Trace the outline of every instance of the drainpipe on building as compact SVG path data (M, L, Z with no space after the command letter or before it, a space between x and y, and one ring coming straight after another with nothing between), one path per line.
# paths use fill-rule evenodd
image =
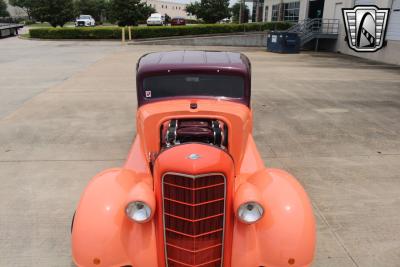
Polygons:
M279 6L279 7L278 21L283 21L284 19L284 2L285 1L281 0Z
M393 6L394 2L393 0L389 0L389 4L390 3L388 7L389 8L392 10L393 10Z

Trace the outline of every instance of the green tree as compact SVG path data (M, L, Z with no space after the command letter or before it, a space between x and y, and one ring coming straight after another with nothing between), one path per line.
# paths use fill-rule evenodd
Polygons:
M75 2L75 6L76 14L79 15L90 15L97 21L95 22L100 22L102 19L106 14L108 6L108 2L104 0L76 0Z
M193 15L199 16L196 14L199 14L201 9L201 5L200 3L196 1L196 2L191 3L186 6L186 10L185 11L190 14ZM198 17L197 17L198 19L200 18Z
M236 3L231 7L232 21L235 23L239 23L240 13L240 2ZM247 5L243 5L243 10L244 8L243 15L243 22L248 22L250 14L250 11Z
M117 22L119 26L128 26L137 25L139 21L144 21L149 17L151 13L155 13L155 9L149 6L145 3L143 3L139 0L111 0L110 7L110 13L111 19Z
M201 19L207 23L215 23L221 20L230 16L229 4L229 0L201 0L201 2L196 2L189 4L186 8L186 12L190 13Z
M51 24L51 26L55 27L59 26L63 27L66 22L73 20L75 16L74 11L74 5L73 0L34 0L32 8L32 17L42 22L47 22Z
M18 7L24 10L27 14L30 19L32 18L32 12L33 2L34 4L35 0L9 0L9 3L10 5Z
M0 0L0 17L9 17L10 14L9 13L7 10L7 5L4 0Z

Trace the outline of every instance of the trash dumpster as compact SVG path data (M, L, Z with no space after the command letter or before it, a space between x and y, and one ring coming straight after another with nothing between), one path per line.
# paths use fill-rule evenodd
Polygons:
M23 28L23 25L19 24L18 24L0 23L0 38L11 36L15 36L18 35L18 29Z
M267 51L271 52L280 53L299 53L300 49L300 39L298 33L279 31L271 31L267 36Z

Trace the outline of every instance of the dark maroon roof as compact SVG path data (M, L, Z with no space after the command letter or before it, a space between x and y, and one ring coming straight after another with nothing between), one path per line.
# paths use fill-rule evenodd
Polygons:
M145 71L150 69L153 70L160 69L165 70L165 66L167 65L174 69L183 67L188 68L199 68L210 67L214 69L219 68L233 68L245 72L249 72L250 64L248 58L244 55L240 53L230 52L208 51L183 51L156 52L144 55L138 62L138 72Z
M142 82L145 77L156 75L165 75L169 73L215 73L231 75L240 75L246 80L245 97L239 101L250 107L251 73L251 65L249 60L244 54L233 52L207 51L195 51L185 50L183 51L174 51L149 53L140 58L137 64L137 80L138 106L152 101L145 101L142 93Z

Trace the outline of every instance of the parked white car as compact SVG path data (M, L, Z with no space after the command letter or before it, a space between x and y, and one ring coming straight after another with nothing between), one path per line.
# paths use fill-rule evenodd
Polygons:
M230 18L225 18L221 20L220 19L219 24L227 24L231 22Z
M161 26L165 24L165 16L158 13L153 13L147 20L147 25L149 26L156 25Z
M95 26L95 21L91 15L80 15L79 18L76 19L75 24L76 27L86 27Z

